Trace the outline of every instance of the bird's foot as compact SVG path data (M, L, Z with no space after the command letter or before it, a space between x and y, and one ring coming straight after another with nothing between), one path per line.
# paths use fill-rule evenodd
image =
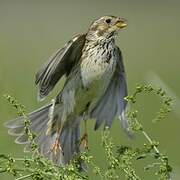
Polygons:
M59 138L58 137L55 141L55 142L52 147L51 150L54 154L55 155L57 155L60 151L63 155L64 153L63 152Z
M85 132L80 141L80 145L82 145L84 149L88 150L89 149L88 144L88 134L86 133Z

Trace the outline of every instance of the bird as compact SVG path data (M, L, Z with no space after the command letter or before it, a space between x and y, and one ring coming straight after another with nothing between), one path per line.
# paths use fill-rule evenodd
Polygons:
M55 52L43 66L39 70L36 75L35 83L38 88L38 99L41 101L45 99L63 77L65 77L65 82L63 87L56 97L51 100L48 104L27 115L30 120L30 129L38 135L35 140L38 146L38 151L54 163L61 166L69 163L76 154L80 153L81 147L88 148L87 120L94 119L95 123L94 131L96 130L103 124L105 128L111 128L113 121L117 116L120 119L121 125L130 138L133 135L129 129L129 124L126 115L127 103L124 98L128 95L125 70L121 50L116 44L116 37L121 29L125 28L127 25L127 20L123 18L109 15L94 20L89 27L86 33L77 35L65 44L64 47ZM8 133L11 135L17 136L15 142L19 144L25 144L25 151L28 151L29 144L28 141L27 136L24 132L24 117L19 117L9 121L5 124L8 129L9 127ZM81 136L80 128L81 122L84 122L84 134Z

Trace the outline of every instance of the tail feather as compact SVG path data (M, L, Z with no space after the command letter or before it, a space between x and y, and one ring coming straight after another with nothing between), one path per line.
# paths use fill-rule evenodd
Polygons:
M18 128L13 128L8 130L8 134L12 135L13 136L19 136L23 134L24 133L24 129L23 131L22 127L16 127Z
M69 120L67 121L69 122L64 124L60 138L60 142L63 152L64 153L60 152L57 154L53 154L55 153L51 150L57 136L56 132L56 128L54 128L53 132L47 135L48 123L49 119L50 120L49 116L50 108L52 104L47 105L29 114L28 117L31 122L30 127L31 130L36 133L37 137L36 137L35 141L38 145L39 152L46 157L58 165L63 165L69 163L75 154L79 152L79 148L78 143L80 139L80 117ZM6 127L9 128L8 132L10 135L17 136L15 142L19 144L25 144L24 151L27 152L30 150L30 146L28 142L28 138L26 134L24 134L24 119L23 117L19 117L10 121L5 124ZM54 118L53 123L56 125L61 121L62 107L59 109L55 109L55 114L56 118Z
M39 122L37 119L40 119L38 118L42 117L43 114L47 114L49 110L49 109L51 106L51 104L48 105L43 107L35 111L34 111L28 115L28 117L31 121L31 124L34 124L34 121ZM11 128L11 129L13 128L24 127L24 119L21 115L21 117L19 117L15 119L13 119L9 121L4 124L7 128Z
M41 132L42 128L43 127L47 125L48 117L47 119L48 112L47 110L47 112L43 114L39 117L35 117L38 119L32 123L30 127L31 127L32 130L36 133L37 133Z
M28 142L28 136L25 134L23 134L19 136L15 139L15 143L18 144L27 144Z
M24 117L19 117L15 119L9 121L4 124L5 127L13 129L11 128L18 128L23 126L24 125L23 118Z
M31 121L31 125L34 126L32 125L36 125L36 122L39 123L39 120L36 119L42 118L42 115L45 114L47 115L49 108L51 105L52 104L45 106L29 114L28 117ZM13 119L5 123L4 126L11 129L14 129L22 127L24 128L24 117L20 116L22 117L19 117L15 119Z
M46 136L42 134L39 136L38 140L38 144L39 144L41 148L40 149L41 154L43 154L56 164L62 165L66 164L70 162L74 156L75 154L79 152L79 143L78 145L80 138L80 123L78 118L75 118L73 124L75 121L76 125L74 126L76 127L67 125L68 126L64 126L60 137L60 144L62 149L62 153L60 150L59 154L56 155L55 156L53 151L51 151L51 147L52 147L55 141L57 133L56 135L56 133L50 136Z
M73 158L74 153L78 154L80 150L79 149L80 133L80 120L81 120L80 118L76 118L74 121L74 124L72 128L68 128L68 127L65 129L63 133L65 134L63 144L63 151L67 153L64 156L64 162L67 163Z

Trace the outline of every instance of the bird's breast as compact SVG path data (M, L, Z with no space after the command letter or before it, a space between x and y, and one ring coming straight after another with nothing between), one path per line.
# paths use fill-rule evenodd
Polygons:
M116 62L113 58L113 53L108 61L106 61L105 56L108 55L99 51L96 53L90 55L92 56L87 55L83 57L85 58L82 60L80 69L81 73L82 85L83 87L79 89L76 95L76 102L77 106L76 109L78 109L77 112L80 112L80 110L84 110L86 105L90 103L90 106L93 107L94 103L95 105L105 92L108 86L114 72L116 64Z
M114 71L116 64L114 56L114 48L111 46L108 47L104 45L105 46L95 46L94 48L90 48L85 51L87 53L83 53L82 57L81 68L81 74L82 80L84 87L88 88L91 86L98 84L104 83L108 81L108 79L110 79L112 74Z

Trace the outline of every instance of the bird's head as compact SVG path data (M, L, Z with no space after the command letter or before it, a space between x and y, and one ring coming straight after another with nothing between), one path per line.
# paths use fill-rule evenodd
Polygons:
M91 38L94 39L94 38L101 39L106 38L104 39L110 38L115 36L119 30L127 26L127 21L123 18L121 18L113 16L104 16L100 18L99 19L94 21L91 25L87 34L90 40Z

